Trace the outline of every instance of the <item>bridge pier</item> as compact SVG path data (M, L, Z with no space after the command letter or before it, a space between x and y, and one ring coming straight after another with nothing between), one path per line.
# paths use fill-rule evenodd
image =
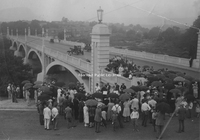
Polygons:
M104 75L102 73L103 69L106 67L109 62L109 40L110 32L107 25L102 24L98 24L93 27L91 35L92 51L91 55L92 59L91 63L92 63L91 73L92 77L90 87L91 85L91 90L94 94L95 88L95 86L98 82L99 86L102 82L101 79Z

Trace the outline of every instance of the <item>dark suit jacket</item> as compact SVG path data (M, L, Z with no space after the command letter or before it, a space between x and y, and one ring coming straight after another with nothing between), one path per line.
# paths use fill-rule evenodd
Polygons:
M179 109L178 110L178 119L180 120L184 120L186 117L186 113L187 113L185 108L181 108Z

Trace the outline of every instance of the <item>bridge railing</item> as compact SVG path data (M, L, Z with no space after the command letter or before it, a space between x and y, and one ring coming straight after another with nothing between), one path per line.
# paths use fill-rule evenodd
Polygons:
M61 61L66 62L71 65L75 67L90 73L91 69L91 63L90 63L79 58L78 58L72 56L68 56L70 55L54 50L49 48L45 48L45 54L46 54Z
M149 53L145 52L134 51L130 50L132 51L125 49L118 49L111 47L110 50L110 54L114 54L126 56L132 58L130 57L135 57L144 58L149 60L153 60L158 62L162 62L171 64L175 64L176 65L188 67L189 65L189 59L176 57L166 55L158 54ZM195 68L199 68L200 66L199 67L199 62L197 61L193 61L193 67Z
M66 62L75 67L90 73L91 69L91 63L88 62L79 58L73 57L74 56L69 56L68 54L57 51L50 48L45 47L45 54L46 54L61 61ZM11 37L14 39L27 44L28 45L35 48L36 50L41 51L42 51L42 49L41 45L35 44L37 43L29 42L26 43L25 40L20 38L15 37ZM40 37L36 37L35 35L35 38L42 38ZM48 38L45 39L48 40Z

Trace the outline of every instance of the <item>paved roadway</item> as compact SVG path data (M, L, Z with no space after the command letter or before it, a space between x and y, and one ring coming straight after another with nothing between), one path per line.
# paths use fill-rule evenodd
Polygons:
M53 49L57 51L67 53L67 51L69 51L72 46L73 48L73 46L65 44L54 42L56 43L50 43L49 41L45 40L44 44L46 48L47 47ZM30 43L28 42L34 43L41 46L42 48L42 39L40 38L36 38L28 36L27 37L27 43ZM72 56L86 60L86 59L91 60L91 52L84 52L84 55L72 55ZM25 41L25 37L21 36L19 36L19 39L24 39Z

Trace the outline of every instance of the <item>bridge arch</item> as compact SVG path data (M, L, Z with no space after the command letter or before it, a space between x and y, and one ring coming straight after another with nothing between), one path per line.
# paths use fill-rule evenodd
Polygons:
M18 51L19 52L21 57L25 58L25 57L27 53L26 49L24 45L25 44L19 44Z
M85 83L84 84L86 91L89 91L89 88L87 83L79 76L78 77L78 73L74 70L77 70L75 68L67 64L56 60L56 61L53 62L49 64L46 68L46 75L48 75L48 74L51 70L53 67L58 66L64 67L66 69L74 76L77 80L78 81L81 83Z
M18 50L18 43L15 41L14 40L12 47L12 48L14 51Z
M33 68L33 72L36 74L40 73L41 71L42 73L43 63L42 59L37 51L33 49L29 49L31 50L29 51L26 58L29 65Z

